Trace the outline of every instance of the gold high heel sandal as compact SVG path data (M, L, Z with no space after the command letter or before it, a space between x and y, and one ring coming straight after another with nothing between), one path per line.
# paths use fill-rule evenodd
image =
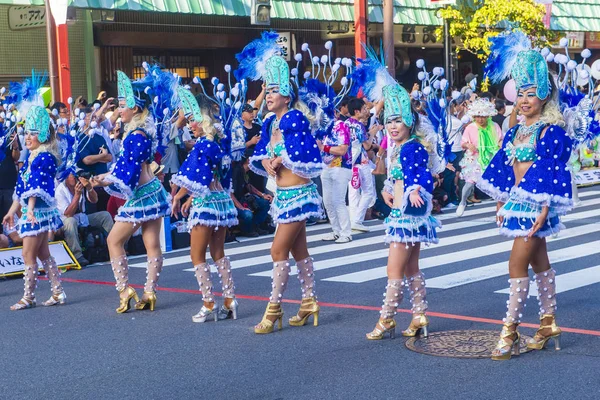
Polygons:
M381 319L378 321L374 330L366 335L367 340L379 340L383 339L386 332L389 332L390 339L395 339L395 332L396 324L395 320L390 318L391 319Z
M278 322L278 329L281 330L282 328L282 324L283 312L280 304L274 303L269 303L266 310L260 323L254 327L254 332L257 334L267 334L273 332L274 328L274 324ZM272 321L267 318L269 316L276 316L276 320Z
M154 311L156 302L157 299L156 294L154 291L148 292L144 291L144 295L148 296L145 300L142 295L142 298L140 301L136 302L135 306L136 310L143 310L147 308L147 307L151 310L149 311Z
M139 302L139 298L136 292L132 287L129 286L122 291L127 292L127 297L125 298L121 298L120 296L120 301L119 306L116 310L117 313L124 313L131 309L130 304L131 299L135 299L136 302Z
M300 308L297 315L291 317L288 321L291 326L304 326L308 319L312 315L313 317L313 324L315 327L318 326L319 315L320 307L317 302L315 297L311 297L302 300ZM300 315L301 313L306 313L302 318Z
M428 330L429 320L425 314L415 314L408 328L402 332L402 335L406 337L414 337L418 335L419 331L422 331L423 337L428 338Z
M561 350L560 342L561 330L557 325L555 320L555 316L551 314L545 314L540 317L540 326L533 338L528 341L527 346L528 349L538 350L542 350L545 346L549 339L553 339L554 345L556 351ZM543 335L539 332L545 329L551 329L550 335ZM544 319L551 318L551 323L546 325L543 324Z
M505 324L502 329L499 340L496 345L496 347L492 353L491 360L509 360L513 354L516 356L520 355L520 334L516 330L512 331L510 328L516 324Z

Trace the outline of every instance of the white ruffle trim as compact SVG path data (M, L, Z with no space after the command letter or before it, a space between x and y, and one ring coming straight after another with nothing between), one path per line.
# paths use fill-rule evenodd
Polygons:
M573 202L571 198L545 193L531 193L519 187L513 187L511 190L511 195L516 196L517 200L527 201L552 208L557 215L564 215L573 208Z
M208 207L197 207L192 205L191 209L190 210L190 214L197 214L206 213L218 217L224 213L231 214L237 216L237 210L234 206L233 209L222 210L218 210L214 208Z
M522 237L527 237L529 234L529 230L512 230L501 226L499 233L503 236L511 238ZM534 236L536 237L543 238L550 236L557 236L560 231L566 229L563 223L559 223L559 224L552 228L537 232Z
M510 196L510 192L501 190L496 186L491 183L486 179L481 178L477 181L476 185L479 189L498 202L507 202Z
M220 220L207 220L198 218L194 218L187 221L188 231L192 231L193 227L200 225L202 226L213 227L230 227L238 225L239 222L237 218L231 218Z
M250 157L249 162L249 168L255 173L262 176L268 177L267 173L264 169L258 168L254 166L254 162L259 162L259 164L262 160L270 158L267 156L269 155L264 155L254 156L254 155Z
M295 174L301 177L309 179L320 176L322 171L326 165L321 162L303 162L299 161L295 162L290 159L286 151L283 151L281 155L284 166Z
M104 189L109 195L123 200L128 200L128 198L122 193L117 190L113 190L110 186L105 186Z
M433 204L432 201L433 200L432 195L428 192L421 186L419 193L424 201L426 206L426 213L421 217L429 217L431 214ZM409 203L409 198L410 194L416 190L416 187L421 185L411 185L405 189L403 197L401 209L403 214L404 214Z
M197 182L193 181L186 177L181 175L173 175L171 179L171 184L187 189L192 195L196 197L207 196L212 191L206 186Z
M416 243L433 244L438 244L440 240L436 237L430 237L418 235L419 236L403 236L401 239L399 236L391 235L386 235L384 239L385 244L399 243L415 245Z
M304 221L312 217L319 218L324 216L323 210L316 211L312 211L305 213L300 214L290 218L284 218L286 217L279 218L274 215L271 210L269 213L273 219L274 223L279 224L283 224L297 222Z
M306 205L312 204L318 207L322 208L322 198L318 197L311 196L298 201L294 201L293 203L288 206L284 207L277 207L274 200L271 206L271 210L275 210L280 213L284 213L289 212L302 207ZM279 200L280 202L287 203L287 201L283 200Z
M32 189L26 191L22 193L20 197L20 201L22 206L27 206L26 198L34 197L39 198L45 202L48 206L53 207L56 205L56 201L54 197L50 196L48 192L40 188Z
M140 218L130 217L124 217L117 215L115 217L115 221L120 222L132 223L132 224L136 225L153 220L155 220L170 215L170 210L169 208L168 212L156 214L154 215L146 215Z
M111 173L105 176L104 180L113 184L117 187L118 191L117 193L111 189L108 190L109 194L125 199L131 199L133 196L133 190L128 186L120 179ZM126 197L119 197L124 195Z

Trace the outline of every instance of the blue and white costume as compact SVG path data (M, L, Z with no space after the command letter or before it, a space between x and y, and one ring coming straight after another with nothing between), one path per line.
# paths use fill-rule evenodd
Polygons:
M34 236L38 235L39 233L55 231L61 228L63 224L58 209L56 208L55 193L55 179L57 171L57 156L48 151L42 151L31 155L20 170L15 191L15 195L19 200L22 206L22 215L18 223L18 232L21 237ZM36 197L34 209L35 222L31 222L27 221L28 201L30 197ZM45 109L40 107L41 112L46 113Z
M172 184L186 189L193 198L188 221L188 230L197 225L213 227L230 227L238 224L237 211L230 195L231 185L231 174L229 170L231 159L227 152L229 142L224 137L220 140L225 142L222 147L216 140L211 140L205 136L198 139L196 143L177 173L171 180ZM186 117L191 118L197 123L201 123L204 117L196 100L189 90L180 87L177 92Z
M161 72L157 66L149 66L145 63L147 74L145 78L139 81L131 82L123 72L117 71L119 95L119 100L125 100L128 108L133 109L137 106L143 108L147 105L143 98L134 95L134 87L140 94L144 92L156 100L149 105L152 116L148 117L143 126L139 126L127 133L123 141L120 155L112 169L104 179L112 184L106 187L106 191L113 196L126 200L125 204L119 208L115 221L138 224L157 219L170 215L170 197L156 177L143 184L139 182L144 163L151 163L162 141L161 134L170 115L169 111L171 106L172 88L171 74ZM164 112L162 107L158 110L159 105L165 105Z
M393 187L396 181L403 181L404 193L400 207L394 207L385 221L386 232L385 239L386 244L395 243L413 244L417 242L438 244L437 229L441 227L441 223L431 215L432 207L433 178L428 167L429 161L429 156L423 145L413 136L400 147L399 151L395 148L393 149L388 170L388 178L384 190L394 195ZM417 189L425 204L417 209L410 204L409 196Z
M559 218L572 208L571 191L571 175L567 166L571 155L572 141L568 134L560 127L555 125L540 126L532 136L534 139L533 143L515 147L512 142L521 125L517 125L506 133L502 147L494 157L485 171L477 186L497 201L505 203L497 214L504 218L499 230L501 234L508 237L526 237L545 205L549 207L548 216L545 223L535 236L544 237L558 233L564 227ZM520 182L516 182L513 167L514 160L523 162L532 161L533 163Z
M104 179L112 184L105 189L109 194L127 201L119 209L114 221L134 223L138 224L170 215L170 203L169 196L156 176L148 182L140 185L139 180L143 164L152 162L154 158L152 140L148 132L141 128L128 133L123 141L121 153L112 171Z
M250 159L250 167L255 173L265 176L268 176L261 162L261 160L281 157L284 166L295 174L304 178L311 178L319 176L323 167L320 151L310 131L310 124L304 115L298 110L289 110L281 119L279 126L283 140L274 146L270 143L275 116L269 117L262 126L261 138L255 148L254 154ZM270 214L276 224L303 221L312 217L319 218L323 216L322 200L314 183L310 182L306 184L292 187L278 187L271 207Z

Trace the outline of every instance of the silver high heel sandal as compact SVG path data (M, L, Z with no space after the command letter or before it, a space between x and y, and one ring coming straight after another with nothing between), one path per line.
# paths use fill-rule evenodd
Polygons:
M208 309L207 307L203 305L199 312L195 315L192 318L193 322L198 323L203 323L212 315L215 322L219 321L218 320L218 306L215 301L213 308L212 309Z
M64 305L66 302L66 295L64 291L58 294L54 294L46 301L41 304L44 304L42 305L47 307L57 305Z
M234 320L237 320L237 312L239 304L236 299L233 299L232 303L230 304L230 308L226 308L225 305L221 306L218 312L218 319L221 320L227 319L231 315Z

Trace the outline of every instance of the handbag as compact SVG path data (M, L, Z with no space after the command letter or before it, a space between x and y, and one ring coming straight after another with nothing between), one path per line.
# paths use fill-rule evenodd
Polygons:
M351 184L354 189L358 189L361 187L360 182L360 176L359 171L357 166L353 166L352 172L351 183Z

